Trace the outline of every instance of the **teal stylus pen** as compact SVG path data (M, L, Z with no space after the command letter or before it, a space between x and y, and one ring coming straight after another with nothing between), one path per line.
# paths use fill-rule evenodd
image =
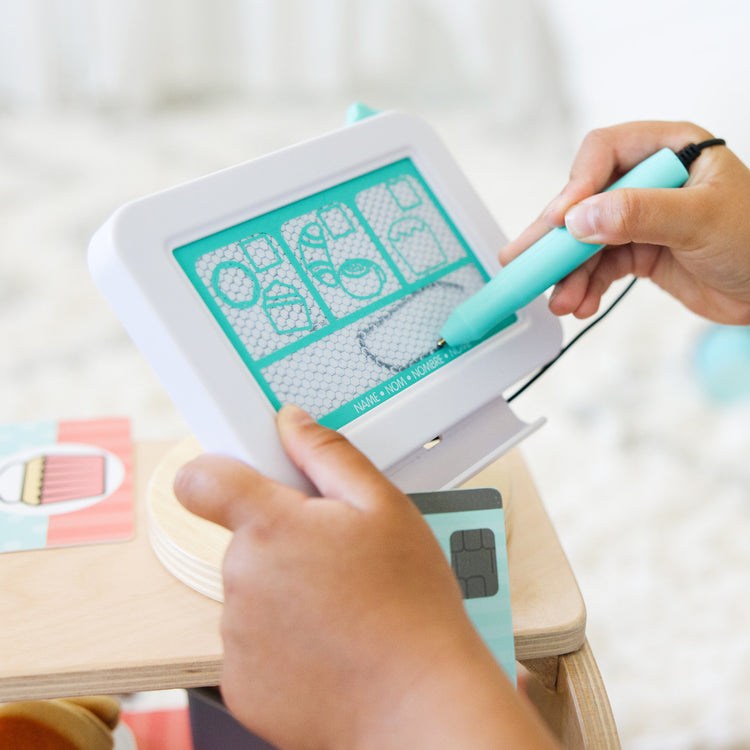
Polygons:
M457 346L478 340L586 261L605 246L581 242L571 236L565 228L554 228L504 267L478 292L455 308L440 331L441 339L439 345ZM637 165L607 189L629 188L676 188L682 186L689 176L688 167L706 146L725 144L720 138L697 144L691 144L676 153L668 148L663 148Z

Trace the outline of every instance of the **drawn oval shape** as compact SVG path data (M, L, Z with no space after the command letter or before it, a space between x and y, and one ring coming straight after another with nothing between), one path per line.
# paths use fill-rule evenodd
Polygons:
M260 285L254 271L249 267L241 262L232 260L219 263L214 267L211 278L212 287L221 301L234 308L247 308L253 306L258 301L260 294Z
M358 332L358 341L363 354L381 366L396 374L428 356L436 350L440 329L449 312L457 306L466 296L464 286L453 282L437 281L386 307L374 321Z

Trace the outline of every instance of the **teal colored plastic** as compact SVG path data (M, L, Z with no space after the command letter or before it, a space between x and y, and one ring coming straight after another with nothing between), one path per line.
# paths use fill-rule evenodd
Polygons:
M728 403L750 397L750 327L717 325L712 327L701 339L695 352L695 367L697 375L708 395L717 401Z
M512 681L516 681L516 669L504 515L501 494L493 488L476 488L435 492L415 493L410 495L432 530L451 565L460 583L467 614L498 662Z
M454 310L441 331L441 335L448 345L455 346L477 340L502 321L510 316L581 265L604 246L580 242L569 234L565 228L555 228L503 268L494 278L477 293ZM671 149L664 148L639 164L611 186L607 190L632 187L643 188L676 188L684 184L688 177L687 170Z
M346 113L346 124L349 125L377 114L379 114L379 111L359 102L355 102L349 106Z

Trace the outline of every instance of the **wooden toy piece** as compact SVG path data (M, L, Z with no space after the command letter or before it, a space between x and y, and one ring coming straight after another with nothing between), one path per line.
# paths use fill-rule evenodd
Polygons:
M223 601L221 573L222 561L231 536L227 530L189 513L175 498L172 488L174 478L179 468L203 451L196 438L191 437L181 442L166 454L149 481L146 503L150 541L156 555L168 570L184 583L197 591L218 601ZM492 486L501 491L507 541L510 537L512 526L510 475L496 468L492 475ZM481 474L466 486L478 487L486 486L486 474Z
M103 750L111 750L114 746L113 731L119 722L120 706L116 699L106 696L93 696L80 698L14 702L0 706L0 745L7 750Z
M179 580L197 591L218 601L223 601L222 579L221 574L222 562L232 534L226 529L189 513L177 500L172 489L173 480L179 468L203 451L195 438L188 438L178 444L166 454L149 481L146 497L146 508L150 541L154 552L167 569Z

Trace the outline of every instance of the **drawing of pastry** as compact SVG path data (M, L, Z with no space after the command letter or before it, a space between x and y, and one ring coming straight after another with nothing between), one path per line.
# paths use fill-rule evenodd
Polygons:
M312 322L308 306L302 294L293 286L276 280L263 292L263 308L274 330L279 334L287 334L312 329Z
M374 261L364 258L352 258L345 261L339 268L338 275L340 285L349 295L358 299L370 299L379 295L386 282L386 275L382 268Z
M70 512L95 503L112 494L120 485L124 477L124 468L118 458L109 452L90 446L71 444L59 444L50 447L13 455L0 464L0 510L27 514L37 512L47 515Z
M335 287L338 283L335 270L329 253L328 244L322 226L316 222L309 222L301 231L298 244L301 257L309 273L319 282L330 287Z
M447 257L431 228L423 219L413 216L409 216L397 220L391 224L388 233L388 238L391 245L415 275L422 276L438 268L446 263Z

